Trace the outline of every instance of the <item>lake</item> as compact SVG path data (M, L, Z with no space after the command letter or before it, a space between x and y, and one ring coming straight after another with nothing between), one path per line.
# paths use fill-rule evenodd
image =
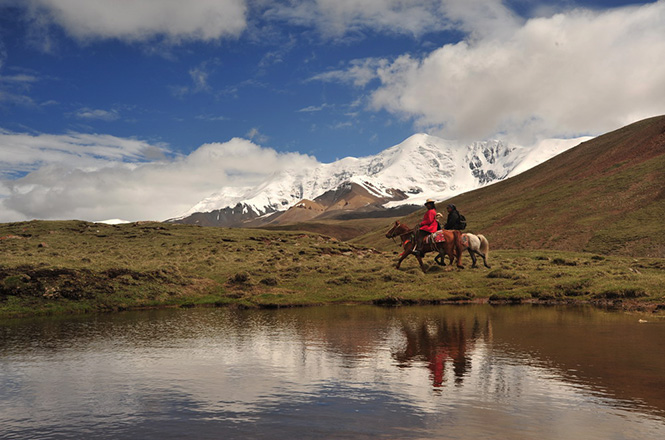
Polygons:
M665 321L583 307L501 306L475 305L386 308L366 306L343 306L272 310L188 309L0 321L0 439L62 439L66 438L125 439L376 439L665 439Z

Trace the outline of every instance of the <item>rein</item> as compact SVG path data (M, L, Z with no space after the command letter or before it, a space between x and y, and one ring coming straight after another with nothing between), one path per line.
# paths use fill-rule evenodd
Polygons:
M400 233L395 232L397 231L393 231L391 237L390 237L397 246L402 247L403 247L408 240L411 239L412 241L416 239L415 238L414 230L410 228L405 231L406 232ZM397 244L396 240L394 239L399 235L402 242L401 244ZM406 226L400 223L400 225L406 227ZM406 236L409 235L409 237L405 238L404 237Z

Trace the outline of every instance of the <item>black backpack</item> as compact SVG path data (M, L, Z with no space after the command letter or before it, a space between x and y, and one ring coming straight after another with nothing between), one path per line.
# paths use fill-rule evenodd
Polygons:
M463 230L466 228L467 224L465 216L460 213L459 216L458 228L459 230Z

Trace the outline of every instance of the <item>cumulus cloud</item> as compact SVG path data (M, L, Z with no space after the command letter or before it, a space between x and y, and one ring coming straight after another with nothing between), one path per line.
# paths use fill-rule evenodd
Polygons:
M579 9L542 18L534 18L519 24L511 14L472 15L474 22L459 13L459 20L475 30L477 22L485 23L484 31L462 42L445 45L423 58L403 55L375 71L382 84L372 92L373 109L384 109L414 120L419 127L453 138L482 138L504 133L517 134L520 141L527 142L539 137L571 136L590 133L597 134L649 116L665 113L665 64L661 61L665 48L665 0L654 3L638 7L627 7L601 12Z
M468 34L470 39L479 39L498 36L509 37L512 33L524 20L519 17L503 4L503 0L444 0L442 3L442 12L444 16L450 23L451 27L464 32Z
M167 150L161 145L152 145L140 140L123 138L107 135L97 135L77 133L62 135L13 133L0 129L0 177L6 178L12 175L23 174L34 171L46 164L67 164L73 168L88 169L99 169L110 163L123 162L141 162L148 158L165 157Z
M138 42L150 40L156 37L165 37L171 41L176 42L183 40L200 40L209 41L227 37L236 37L244 31L247 25L246 20L247 5L245 0L199 0L193 1L169 0L138 0L128 1L106 0L24 0L20 4L28 7L34 24L43 25L47 23L54 23L60 26L71 36L81 41L112 38L132 42Z
M262 147L247 140L236 138L224 143L205 144L186 156L174 155L163 146L150 144L140 140L119 138L106 135L88 135L76 133L65 135L33 135L21 133L0 132L0 222L38 219L66 219L101 220L116 218L128 220L163 220L181 215L202 199L224 187L257 185L272 173L283 169L312 166L318 163L314 158L296 153L279 153L272 149Z

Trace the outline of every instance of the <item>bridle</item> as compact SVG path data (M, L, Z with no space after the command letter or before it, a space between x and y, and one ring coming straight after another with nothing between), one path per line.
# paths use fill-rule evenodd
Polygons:
M401 244L398 244L395 239L395 237L399 235L400 237L404 235L410 234L414 233L412 232L414 231L398 221L396 221L395 225L390 229L386 235L387 237L392 239L395 244L400 247L402 247L406 241L407 240L403 240ZM400 227L407 228L403 233L397 233L397 231Z

